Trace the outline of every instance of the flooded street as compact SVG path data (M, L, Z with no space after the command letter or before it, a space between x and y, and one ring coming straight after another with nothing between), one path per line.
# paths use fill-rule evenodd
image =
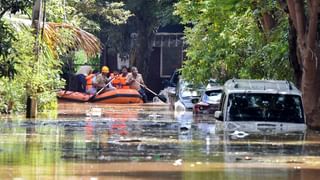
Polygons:
M197 179L244 179L248 180L261 179L269 180L283 179L298 180L317 179L320 174L320 137L319 132L309 130L303 131L280 131L242 132L238 131L226 132L217 128L219 125L209 116L194 117L192 112L172 112L167 105L158 104L130 105L62 104L59 107L59 118L30 120L19 118L14 119L2 118L0 122L0 179L86 179L90 180L105 179Z

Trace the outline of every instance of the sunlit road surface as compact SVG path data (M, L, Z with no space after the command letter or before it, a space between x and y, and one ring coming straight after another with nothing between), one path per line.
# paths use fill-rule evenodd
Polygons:
M59 107L59 118L28 120L16 118L9 119L3 117L0 122L0 179L86 179L90 180L103 179L119 179L123 180L140 179L241 179L249 180L300 179L319 179L320 173L320 138L319 133L314 131L292 132L274 132L270 131L257 133L244 132L245 136L238 136L233 132L217 131L214 119L210 116L193 117L192 112L178 112L170 111L168 106L163 104L125 105L109 105L95 104L61 103Z

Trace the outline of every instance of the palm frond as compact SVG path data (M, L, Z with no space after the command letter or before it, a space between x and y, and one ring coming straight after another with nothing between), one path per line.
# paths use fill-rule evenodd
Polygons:
M45 24L44 29L44 37L43 37L50 50L53 54L57 54L57 48L62 47L70 49L83 49L86 53L89 56L93 56L101 52L101 44L98 38L96 37L92 34L72 25L64 23L57 23L49 22ZM70 34L69 39L66 40L66 37L62 35L60 30L65 30L65 29L69 30Z

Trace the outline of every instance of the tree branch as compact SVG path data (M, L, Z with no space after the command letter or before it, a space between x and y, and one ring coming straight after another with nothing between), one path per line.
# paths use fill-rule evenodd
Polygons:
M308 0L308 4L309 12L308 10L309 16L309 25L307 37L307 44L309 48L314 49L316 45L317 32L318 18L319 1L317 0Z
M289 11L289 15L295 28L297 29L297 24L296 15L294 3L293 1L295 0L287 0L287 3Z
M300 38L304 38L305 36L305 29L306 25L305 20L306 19L305 16L304 5L303 0L295 0L294 7L295 5L296 19L297 27L296 27L298 35L298 40L300 36Z

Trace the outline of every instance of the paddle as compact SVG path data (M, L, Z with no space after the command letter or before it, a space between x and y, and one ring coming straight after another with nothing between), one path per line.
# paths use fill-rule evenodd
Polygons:
M114 76L105 86L98 91L92 96L90 97L88 101L91 101L105 89L106 87L110 85L115 78Z
M160 95L156 93L144 85L135 80L134 81L136 82L141 86L143 87L157 97L163 102L166 103L167 101L166 97L162 95Z

